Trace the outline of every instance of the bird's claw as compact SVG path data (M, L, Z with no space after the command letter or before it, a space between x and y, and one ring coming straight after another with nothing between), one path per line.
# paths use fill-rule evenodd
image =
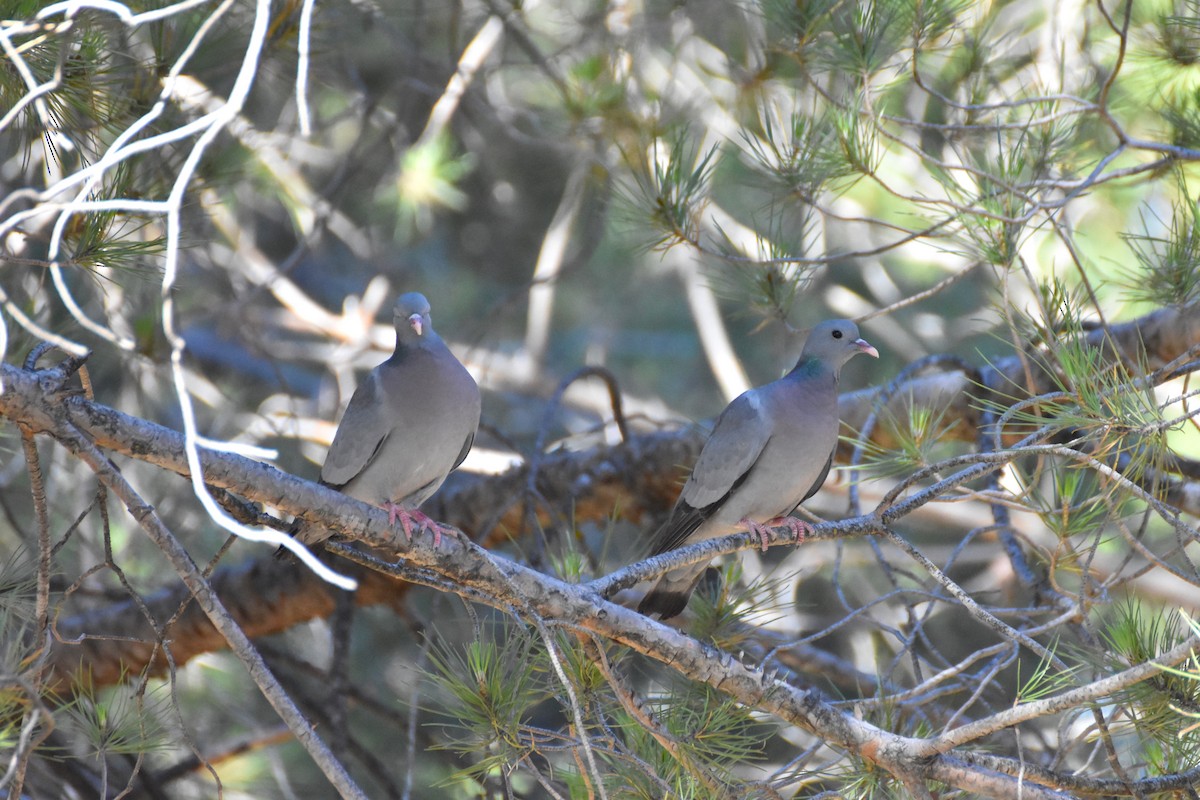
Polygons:
M768 548L770 536L770 531L768 526L748 518L741 521L747 530L759 538L761 542L761 551L766 552Z
M796 545L800 544L811 530L811 526L807 523L797 518L790 516L784 516L768 521L767 525L772 526L781 526L786 528L794 535Z
M389 519L389 523L393 528L399 519L401 526L410 545L412 541L412 517L408 511L401 506L390 502L383 505L383 508L388 511Z
M437 548L440 544L443 533L450 535L454 534L453 530L441 525L427 515L417 509L410 510L393 503L388 503L383 506L388 512L390 525L395 526L398 519L410 545L413 538L414 523L417 530L426 529L432 532L434 536L434 547Z
M794 535L797 545L801 543L810 529L807 523L794 517L788 516L784 516L771 519L762 524L748 518L741 521L746 528L760 539L762 552L766 552L769 544L772 527L785 527Z

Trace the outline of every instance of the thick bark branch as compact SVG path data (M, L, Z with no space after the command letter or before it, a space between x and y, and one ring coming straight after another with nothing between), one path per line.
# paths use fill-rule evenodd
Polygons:
M575 520L603 520L618 506L626 517L637 520L647 513L658 514L675 502L681 473L697 456L704 437L696 430L684 429L634 437L630 442L583 452L559 451L540 458L536 488L547 506L571 508ZM426 506L432 515L477 537L498 530L497 539L524 534L527 521L520 502L525 496L529 466L524 464L502 475L476 477L443 491ZM106 450L141 460L185 476L189 474L180 433L81 398L68 398L65 409L70 421ZM265 465L220 453L202 451L206 483L297 514L333 492ZM973 442L978 436L980 389L964 371L954 371L915 377L894 393L885 408L898 419L906 418L908 407L944 409L948 437ZM1200 344L1200 304L1184 308L1167 308L1110 328L1128 359L1143 351L1151 369L1169 362ZM45 430L47 398L58 389L53 372L35 375L1 364L5 391L0 396L0 415L18 421L28 416L34 429ZM848 436L863 427L882 389L874 387L842 395L839 410ZM1024 384L1022 361L1015 356L995 361L993 386ZM876 425L872 439L884 448L894 443L886 426ZM1102 328L1087 333L1089 343L1110 353ZM269 492L251 491L265 474L278 478ZM1047 374L1038 372L1037 394L1053 387ZM540 524L551 522L547 508L538 507ZM839 459L849 457L845 445Z
M694 460L704 439L696 430L682 429L635 437L628 443L581 452L560 451L544 456L537 466L538 522L551 525L551 510L570 507L575 520L603 520L617 506L628 519L661 513L674 501L682 468ZM0 364L5 390L0 396L0 413L34 430L52 430L58 412L104 448L186 476L188 471L180 433L78 397L57 398L64 376L55 369L33 374ZM241 625L253 636L275 633L303 621L328 615L333 607L333 591L306 571L268 561L219 571L213 582ZM263 464L227 454L204 451L202 457L207 483L297 515L323 503L343 506L335 526L354 539L361 535L351 499ZM442 492L428 507L432 515L477 537L485 533L485 545L522 533L527 523L522 502L528 490L528 464L500 476L472 478ZM143 621L120 605L59 623L60 636L70 641L85 633L116 637L86 639L63 655L62 668L87 662L99 682L145 666L154 649ZM1150 366L1162 366L1200 342L1200 313L1195 306L1185 309L1166 308L1129 323L1112 326L1113 334L1128 354L1143 349ZM914 377L886 405L895 414L906 414L909 404L945 408L952 435L967 440L978 436L977 386L961 371ZM172 627L176 663L224 644L197 609L190 609ZM356 600L362 604L399 602L405 587L366 571L356 575L363 583ZM866 420L881 388L842 395L842 416L849 428L860 428ZM178 588L151 599L158 619L167 620L185 599ZM1022 380L1021 360L1014 357L997 361L993 367L1008 381ZM874 426L874 439L887 446L887 426ZM1103 346L1104 332L1098 329L1087 336L1098 347Z
M113 492L137 520L140 526L169 561L180 579L226 645L235 653L263 695L342 797L366 800L366 794L357 786L344 767L315 732L307 720L280 685L250 641L245 631L229 614L212 586L184 548L163 523L153 508L145 505L142 499L110 460L84 435L59 418L59 427L49 432L92 470L107 489Z
M817 692L800 689L724 652L626 608L604 600L591 585L572 585L484 551L475 545L455 541L452 551L432 562L422 550L406 550L409 557L395 565L374 565L407 579L432 570L471 591L470 598L503 609L516 609L518 614L563 622L617 642L674 668L692 680L704 682L749 707L765 711L815 734L824 742L853 753L898 776L940 781L971 792L997 797L1063 798L1070 796L1021 775L1019 762L998 758L1008 768L992 772L966 766L953 749L940 748L941 739L921 739L893 734L831 706ZM1109 685L1103 681L1088 687L1045 700L1037 711L1049 714L1074 701L1081 690L1094 698L1096 688ZM1136 673L1129 671L1109 680L1119 689L1159 673L1156 667L1146 665ZM1188 659L1196 642L1194 638L1155 660L1168 667ZM368 564L352 547L335 542L334 551ZM754 537L742 533L742 547L754 546ZM824 523L824 534L838 528L840 523ZM854 530L862 520L849 520L846 528ZM1044 773L1051 785L1056 773Z
M236 455L204 451L201 458L207 484L324 524L351 539L360 540L403 558L404 569L425 570L478 599L498 598L505 606L587 629L670 664L684 674L800 726L899 775L939 779L972 791L1001 795L1017 785L1006 775L965 775L955 749L930 756L931 742L892 735L832 708L816 695L774 679L674 630L603 600L593 587L571 586L448 537L436 552L424 535L412 545L395 537L384 513L329 489ZM602 519L618 504L630 516L661 511L674 499L678 466L692 461L701 441L694 432L680 431L639 437L626 444L582 453L557 453L541 459L537 489L546 507L573 501L575 519ZM106 449L186 475L182 438L177 432L62 392L64 374L54 369L33 373L0 364L0 414L32 431L52 433L75 427ZM265 560L223 572L213 579L215 591L231 605L232 616L249 635L261 635L304 619L331 613L332 594L312 591L314 578L295 567ZM519 533L526 523L520 504L528 484L527 466L497 478L477 480L444 496L434 512L440 519L477 533L492 528ZM1162 310L1112 329L1128 360L1142 348L1151 367L1173 360L1200 342L1200 313L1195 308ZM942 405L958 424L955 434L973 440L977 426L975 387L961 372L915 378L888 404ZM85 639L79 646L56 646L56 669L121 661L145 663L153 645ZM178 664L192 654L224 645L200 612L187 611L168 634ZM395 582L365 569L358 602L387 602L395 597ZM843 397L843 416L851 426L861 425L873 407L876 390ZM60 622L60 632L68 636L105 630L100 614ZM821 526L826 536L874 528L869 517ZM1025 380L1019 359L996 363L995 372L1015 382ZM168 617L179 605L178 595L155 598ZM1025 781L1025 796L1057 796ZM1104 346L1101 331L1088 334L1098 348Z

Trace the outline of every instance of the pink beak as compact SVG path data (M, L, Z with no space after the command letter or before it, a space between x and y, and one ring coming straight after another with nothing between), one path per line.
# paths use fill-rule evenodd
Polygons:
M879 358L878 350L862 338L858 338L853 344L859 351L875 358Z
M407 318L410 326L418 336L422 336L423 331L422 315L418 313L413 313Z

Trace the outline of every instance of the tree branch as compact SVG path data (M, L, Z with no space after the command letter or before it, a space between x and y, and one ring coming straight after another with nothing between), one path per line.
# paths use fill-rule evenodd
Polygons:
M380 562L343 543L330 544L331 552L364 565L360 602L395 601L395 577L420 580L480 602L581 628L634 649L720 691L796 725L905 779L921 776L992 796L1010 796L1019 784L1027 797L1057 797L1052 788L1036 786L1018 770L969 768L956 749L975 737L971 723L936 739L916 739L892 734L836 709L811 690L806 692L667 627L603 599L602 593L673 565L754 546L755 539L743 533L662 555L587 585L570 585L450 536L435 550L423 533L411 544L395 535L385 513L327 488L231 453L201 452L205 483L314 521L401 558L399 565ZM51 434L81 456L111 487L121 487L119 476L92 444L186 475L182 435L63 391L67 367L32 372L0 364L0 414L30 431ZM694 459L701 438L690 430L640 436L614 447L545 456L538 466L537 489L549 503L575 501L575 519L602 519L618 504L632 516L660 512L675 498L675 467ZM312 591L316 580L304 570L265 559L217 574L211 585L190 580L182 560L177 565L201 611L186 610L168 633L176 661L241 637L284 628L290 621L330 614L333 590ZM1194 308L1161 310L1133 322L1111 326L1120 355L1094 330L1088 340L1128 363L1140 350L1151 367L1171 362L1200 341L1200 314ZM102 625L102 614L59 621L60 634L84 636L77 647L54 646L55 672L60 675L78 665L120 661L142 646L144 664L155 646L150 623L138 621L146 644L88 638ZM445 521L479 532L501 496L527 488L528 475L524 466L498 478L476 480L442 498L434 513ZM882 533L890 522L963 482L953 475L895 505L892 493L874 514L818 525L813 538ZM954 372L913 379L910 391L898 390L889 403L948 403L960 408L963 428L979 425L970 408L976 387L964 386ZM150 601L156 619L165 619L178 608L180 596L166 591ZM844 396L843 413L853 424L856 408L870 414L872 392ZM968 459L986 471L1012 455L994 452ZM991 367L1019 385L1019 361L1014 358ZM218 594L242 597L246 607L219 614ZM510 534L524 525L519 509L512 520L500 520ZM1156 670L1145 667L1141 673L1115 676L1123 681L1148 678ZM157 517L146 508L138 521L157 530ZM1020 713L1049 713L1048 706L1027 704ZM138 500L122 490L125 504L138 509ZM978 731L997 730L993 714ZM171 555L171 539L159 543Z

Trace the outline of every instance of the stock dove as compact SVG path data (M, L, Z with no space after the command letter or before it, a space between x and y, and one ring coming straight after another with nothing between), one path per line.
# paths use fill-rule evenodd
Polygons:
M808 526L789 514L821 487L829 471L838 437L838 379L843 364L860 352L878 358L878 351L859 336L857 326L849 320L830 320L814 327L794 368L781 379L743 393L721 413L666 523L655 533L652 556L689 544L746 529L758 534L766 550L769 526L787 526L801 542ZM681 613L707 564L699 563L667 572L641 600L638 611L665 619Z
M418 509L439 488L450 471L462 463L472 445L480 418L481 402L478 385L431 326L429 301L416 292L399 296L394 307L396 346L393 355L375 368L356 389L339 424L320 474L321 482L359 500L387 509L391 525L399 521L410 542L413 529L427 528L435 534L435 548L445 530ZM331 535L326 528L307 522L298 525L295 536L309 546L320 543Z

